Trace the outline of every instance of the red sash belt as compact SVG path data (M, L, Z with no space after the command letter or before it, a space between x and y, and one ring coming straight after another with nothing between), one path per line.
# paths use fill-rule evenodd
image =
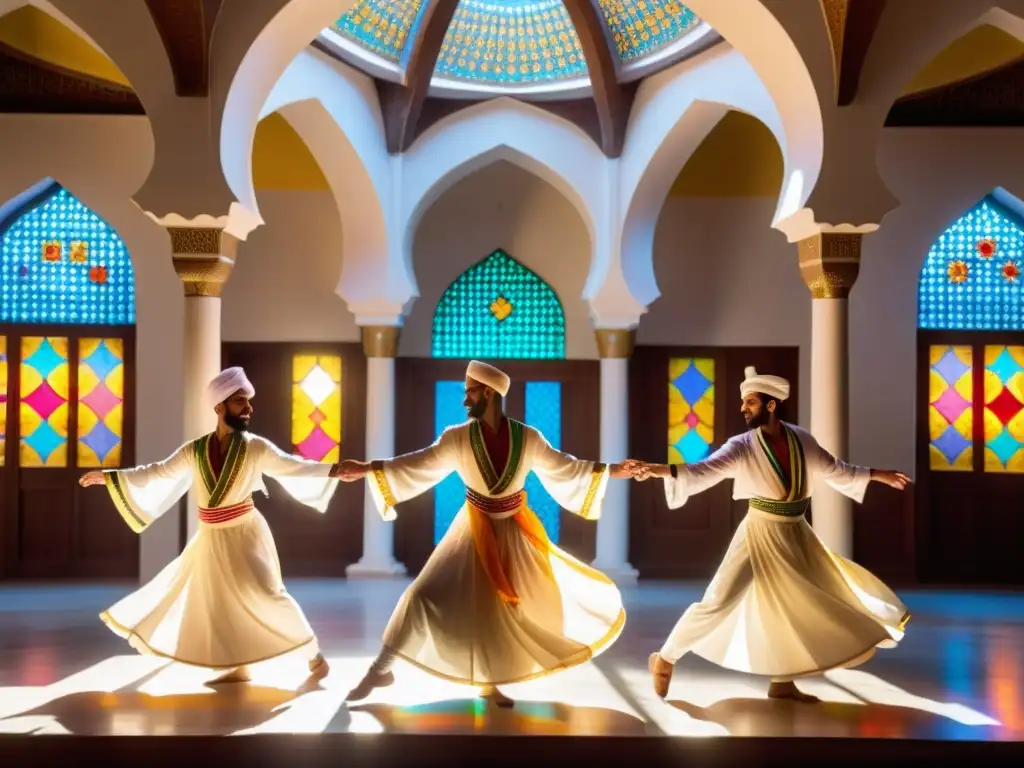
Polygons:
M199 518L201 522L208 524L219 524L224 523L239 517L254 509L253 499L249 497L237 504L226 507L220 507L212 509L199 507Z
M525 491L520 491L504 497L497 498L484 496L467 487L466 492L466 499L469 504L488 514L499 514L506 513L519 508L525 503L526 497Z

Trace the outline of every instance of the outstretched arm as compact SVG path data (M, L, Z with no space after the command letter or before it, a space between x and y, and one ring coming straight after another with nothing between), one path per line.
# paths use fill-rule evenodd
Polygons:
M531 467L549 494L565 509L574 513L587 520L597 520L600 516L602 503L609 477L628 477L629 475L621 465L608 465L598 462L582 460L556 449L537 431L532 438L535 442Z
M338 481L335 477L337 465L327 464L287 454L270 441L254 435L252 439L253 447L259 445L260 451L258 468L260 472L276 480L294 499L323 513L326 509L337 487Z
M707 489L726 479L734 478L740 465L743 454L743 444L735 440L730 440L706 459L690 464L671 465L665 464L646 464L632 460L625 462L626 468L637 479L644 480L650 477L659 477L664 479L667 505L673 510L684 505L689 497Z
M83 487L104 484L116 508L127 525L136 533L141 533L178 501L192 484L194 447L191 442L181 446L169 457L161 461L128 469L120 469L88 472L79 479Z
M858 503L862 502L868 486L872 480L888 485L902 491L912 480L902 472L873 469L852 464L837 458L821 446L814 437L808 435L809 439L805 441L809 460L816 476L822 479L834 489L852 499Z

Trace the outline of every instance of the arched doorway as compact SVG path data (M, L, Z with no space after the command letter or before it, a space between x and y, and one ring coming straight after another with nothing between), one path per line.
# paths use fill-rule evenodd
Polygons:
M1024 525L1021 509L1024 492L1024 284L1024 217L1014 207L991 194L961 216L932 244L919 277L918 366L918 431L917 454L920 498L917 511L919 573L924 580L951 583L1024 584L1018 551Z
M402 358L398 362L398 452L417 449L435 439L446 427L466 421L463 403L465 366L469 359L485 360L500 366L513 380L505 406L508 414L541 430L553 446L581 456L596 457L598 450L599 368L595 361L565 361L565 319L561 301L549 284L500 248L464 271L447 288L434 308L431 360ZM424 508L398 516L395 553L411 569L419 568L450 525L464 498L464 483L453 473L420 501ZM525 486L531 503L552 539L583 558L593 555L593 525L564 512L532 473Z
M7 578L136 577L138 570L138 538L120 521L105 494L83 494L76 481L85 470L134 464L134 412L135 284L130 255L118 234L102 219L56 182L48 182L0 221L0 492L2 496L0 572Z

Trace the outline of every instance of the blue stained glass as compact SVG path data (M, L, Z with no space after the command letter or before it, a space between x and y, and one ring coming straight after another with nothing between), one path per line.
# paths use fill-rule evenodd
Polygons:
M55 351L51 345L48 338L43 340L34 352L24 360L24 363L35 369L43 380L47 379L54 370L61 365L67 362L66 358Z
M698 433L696 429L691 429L674 445L683 457L687 464L695 463L704 459L709 453L709 445Z
M678 376L673 383L674 383L688 404L696 404L701 398L712 384L707 378L698 368L695 364L690 364L683 373Z
M1007 348L1004 348L996 359L986 368L998 376L1001 382L1005 384L1009 383L1014 375L1024 370Z
M65 438L55 431L48 422L42 421L39 425L30 435L24 438L24 442L38 454L44 464L51 454L65 442Z
M700 21L693 11L674 0L647 0L643 3L632 3L619 0L597 0L620 60L624 63L641 59L668 46L696 28Z
M131 261L124 243L109 225L58 184L54 183L34 206L14 219L0 223L0 322L130 325L135 323L135 287Z
M465 486L458 474L454 472L434 487L434 507L435 511L434 540L435 545L439 543L447 531L462 506L465 496ZM464 423L467 419L466 411L462 404L465 397L465 380L458 381L437 381L435 385L435 433L437 437L449 426Z
M938 438L932 441L932 445L940 451L951 465L955 463L956 460L972 443L964 438L955 427L949 426Z
M93 371L101 381L105 380L108 375L120 365L123 363L120 357L111 351L104 340L95 349L84 362L91 367Z
M970 367L962 361L951 347L944 354L940 361L933 366L934 370L939 373L946 382L951 385L955 385L959 380L963 374L970 370Z
M1005 467L1011 459L1024 445L1013 436L1008 429L1004 427L1003 431L994 439L986 443L986 448L992 450Z
M101 462L105 459L110 450L120 443L120 438L113 432L109 429L103 421L98 421L86 436L81 439L84 444L94 451Z
M525 417L527 424L539 430L555 449L561 449L561 382L554 381L532 382L527 381L525 387ZM561 508L544 488L536 474L531 471L528 476L525 485L530 506L541 520L550 539L555 543L559 542Z
M993 196L988 196L954 222L933 244L924 262L919 279L918 327L924 329L967 330L1024 330L1024 277L1019 273L1024 251L1024 220L1001 204ZM951 279L950 270L959 267L958 261L967 267L967 276L958 283ZM990 239L984 248L978 247Z
M563 308L556 293L544 280L503 251L497 250L459 276L443 294L435 309L432 334L433 356L438 358L531 359L565 359L565 322Z

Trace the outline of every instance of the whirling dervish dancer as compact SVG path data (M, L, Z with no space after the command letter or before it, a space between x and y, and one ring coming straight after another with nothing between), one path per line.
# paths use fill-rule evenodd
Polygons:
M428 490L455 471L466 484L465 503L418 576L402 596L384 632L382 651L347 700L356 701L393 682L392 664L398 657L440 678L481 687L483 696L504 707L513 704L496 686L530 680L586 662L614 642L626 621L619 590L609 578L552 544L540 520L529 507L524 485L531 470L561 506L588 520L598 519L608 477L626 477L620 466L581 460L554 449L539 431L504 415L503 402L511 383L508 375L491 366L472 360L466 374L464 403L470 420L445 430L435 443L425 449L383 461L341 463L341 479L351 481L365 476L384 520L395 519L394 506Z
M330 669L318 647L317 639L299 606L284 588L273 535L251 498L254 491L267 492L261 475L274 477L293 498L324 513L337 485L337 467L287 455L269 441L248 431L255 391L242 368L225 369L207 386L208 401L218 418L216 431L180 446L168 459L136 468L88 472L79 480L82 486L105 484L119 513L132 530L140 534L195 485L199 508L199 529L182 552L151 581L101 614L102 621L140 652L206 668L230 670L215 682L242 682L250 679L248 666L295 651L307 658L311 681L325 677Z
M901 490L911 481L904 473L858 467L838 460L821 447L808 431L780 419L780 408L789 395L789 383L781 377L760 375L750 366L741 387L741 410L749 431L734 437L705 460L687 465L653 465L630 460L624 463L637 479L663 477L668 507L679 508L692 496L726 479L734 480L733 499L749 499L748 514L738 527L723 560L701 601L689 606L658 653L650 655L649 668L657 695L667 696L674 664L688 651L729 669L770 677L769 697L817 701L797 688L793 680L861 664L873 655L877 647L893 647L902 637L909 613L896 595L866 569L826 549L804 517L810 501L812 482L817 478L860 503L872 479Z

